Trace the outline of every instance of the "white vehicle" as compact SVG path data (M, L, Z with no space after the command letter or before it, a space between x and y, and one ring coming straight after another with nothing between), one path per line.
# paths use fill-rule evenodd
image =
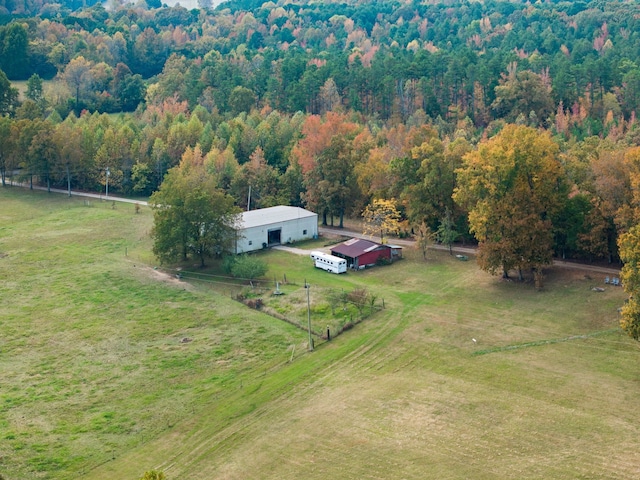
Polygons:
M321 252L317 251L312 251L310 255L311 258L314 262L315 267L322 269L326 271L338 274L347 272L347 263L345 259Z

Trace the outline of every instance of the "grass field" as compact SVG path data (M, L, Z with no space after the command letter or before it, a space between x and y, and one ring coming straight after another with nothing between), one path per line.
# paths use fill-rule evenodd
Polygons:
M485 478L636 478L640 475L639 426L640 384L638 344L618 331L616 310L625 298L621 289L590 290L603 284L599 276L573 271L549 270L544 292L536 292L531 285L506 282L479 271L473 262L460 262L443 252L430 252L426 262L408 250L403 261L390 266L337 276L314 270L307 258L275 251L262 254L270 266L268 278L288 278L287 296L298 295L305 278L312 284L311 294L330 288L367 287L387 308L310 354L305 351L306 332L230 300L227 285L181 282L156 270L149 249L150 212L134 215L133 206L94 202L11 189L0 189L0 293L3 303L0 318L0 472L7 479L135 479L150 468L164 469L168 479Z

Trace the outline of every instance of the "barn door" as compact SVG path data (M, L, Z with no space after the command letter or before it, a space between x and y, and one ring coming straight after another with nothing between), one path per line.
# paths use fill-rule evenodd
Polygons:
M281 244L281 228L276 229L268 230L268 245L270 246L277 245Z

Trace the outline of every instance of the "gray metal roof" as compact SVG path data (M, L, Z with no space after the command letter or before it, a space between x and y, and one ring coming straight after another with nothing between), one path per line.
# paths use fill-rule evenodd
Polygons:
M239 224L239 228L250 228L260 226L267 225L304 218L317 217L317 214L299 207L285 206L276 206L267 208L259 209L243 212Z

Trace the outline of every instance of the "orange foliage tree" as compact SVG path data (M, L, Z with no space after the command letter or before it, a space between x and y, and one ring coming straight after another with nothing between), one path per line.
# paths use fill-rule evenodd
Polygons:
M333 112L328 112L325 118L313 115L307 118L302 128L303 137L292 149L292 161L300 166L304 178L305 190L302 197L307 206L322 214L323 224L327 225L327 217L331 216L332 223L335 215L339 217L339 227L343 226L345 212L350 209L354 211L358 210L362 203L362 196L355 173L357 165L363 162L372 146L372 138L368 131L358 124L349 120L346 115Z
M508 125L495 137L480 145L478 149L464 156L464 165L458 171L458 185L454 194L455 201L469 210L469 224L479 243L478 261L481 268L492 273L502 270L503 276L507 278L509 269L517 268L521 279L523 269L532 269L537 285L541 287L541 268L552 262L553 244L553 227L552 220L566 198L566 192L562 185L563 172L558 157L558 148L549 135L529 127Z

